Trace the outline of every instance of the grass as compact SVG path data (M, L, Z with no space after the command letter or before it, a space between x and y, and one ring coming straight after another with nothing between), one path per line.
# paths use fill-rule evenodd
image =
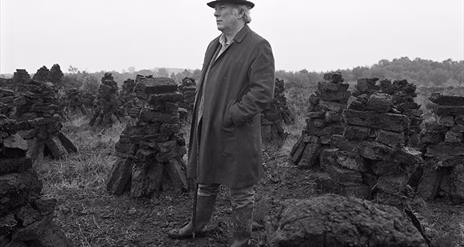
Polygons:
M70 154L59 160L46 160L35 167L44 183L44 191L48 194L57 194L61 191L78 190L98 190L104 188L106 178L110 171L115 158L111 156L115 144L118 140L120 134L124 128L125 123L118 123L106 130L93 129L88 126L87 121L84 117L79 117L65 123L62 131L70 138L79 150L79 153Z

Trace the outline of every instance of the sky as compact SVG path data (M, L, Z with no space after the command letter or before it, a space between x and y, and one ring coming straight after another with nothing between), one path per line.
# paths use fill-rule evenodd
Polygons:
M137 70L163 67L196 69L201 67L205 50L209 42L220 34L216 27L213 11L203 0L0 0L0 73L12 73L18 68L24 68L32 73L45 64L49 68L57 62L65 73L70 65L89 72L114 70L123 71L132 66ZM406 56L412 59L417 57L439 61L450 58L456 61L464 60L464 0L284 0L254 0L255 6L251 11L250 28L271 42L277 70L296 71L306 69L310 71L325 71L373 65L382 59L392 59Z

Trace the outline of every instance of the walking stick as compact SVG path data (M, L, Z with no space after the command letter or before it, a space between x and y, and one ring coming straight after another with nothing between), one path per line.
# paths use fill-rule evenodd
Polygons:
M192 238L195 239L196 235L196 216L197 198L198 184L195 180L195 185L193 201L192 221Z
M196 167L196 173L194 178L193 178L195 185L193 196L193 201L192 220L192 238L195 239L196 235L196 222L197 212L196 207L197 209L197 204L198 194L197 196L198 191L199 183L198 185L197 179L199 175L199 168L198 163L199 159L199 155L197 154L195 158L197 160ZM197 143L199 147L199 140Z
M194 179L195 186L194 190L192 218L192 238L195 239L196 235L196 223L197 211L196 213L198 194L197 196L198 191L199 183L198 185L197 179L199 175L199 156L198 152L195 156L196 162L196 168L195 166L196 173ZM201 132L197 133L201 127L202 118L200 117L195 127L197 131L194 131L194 134L197 135L197 138L193 138L193 140L196 139L197 144L198 148L200 146L200 142L199 140L201 136ZM196 94L195 97L194 110L194 114L197 110L196 107L198 94ZM196 118L195 113L192 117L192 121L196 122Z

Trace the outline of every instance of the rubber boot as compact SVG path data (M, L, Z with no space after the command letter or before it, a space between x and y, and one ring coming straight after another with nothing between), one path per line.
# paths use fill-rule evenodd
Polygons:
M216 199L216 195L202 196L198 195L196 211L196 224L195 229L196 236L201 237L205 234L203 230L208 223L211 217L213 212ZM172 229L168 234L169 237L175 239L183 239L192 238L193 227L192 218L188 224L184 225L181 229Z
M233 238L233 242L231 247L243 247L250 246L250 242L252 230L253 214L253 205L239 208L233 208L232 215Z

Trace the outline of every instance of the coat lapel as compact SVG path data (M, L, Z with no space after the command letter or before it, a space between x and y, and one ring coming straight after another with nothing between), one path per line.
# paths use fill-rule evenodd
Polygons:
M208 67L212 61L211 60L217 49L220 44L219 43L219 37L216 38L216 39L212 41L212 43L213 45L206 51L205 58L203 65L202 72L200 80L200 83L197 88L197 91L194 103L195 107L197 105L197 101L198 99L201 95L202 89L204 82L205 76L208 69ZM196 112L196 109L194 109L195 111L193 112Z

